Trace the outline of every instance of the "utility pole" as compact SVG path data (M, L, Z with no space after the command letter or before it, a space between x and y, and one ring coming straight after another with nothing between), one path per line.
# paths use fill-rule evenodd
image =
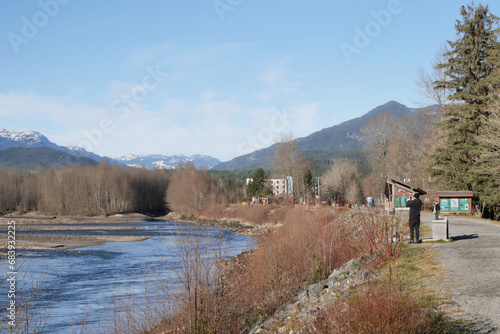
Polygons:
M320 197L320 181L321 177L316 177L318 180L318 187L317 185L318 193L318 200Z

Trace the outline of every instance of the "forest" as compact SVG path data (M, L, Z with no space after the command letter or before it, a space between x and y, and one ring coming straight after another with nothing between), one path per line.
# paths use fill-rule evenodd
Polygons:
M125 212L137 212L147 214L164 214L166 210L164 196L169 180L164 171L124 168L102 164L95 166L67 166L55 169L38 168L34 170L22 169L15 167L4 168L0 169L0 211L5 212L19 211L21 212L38 211L42 213L57 215L108 215Z

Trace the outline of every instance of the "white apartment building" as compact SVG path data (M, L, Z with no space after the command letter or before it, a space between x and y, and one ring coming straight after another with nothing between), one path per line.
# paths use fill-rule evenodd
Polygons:
M270 179L268 180L271 184L271 189L273 193L273 195L279 195L285 193L286 193L287 188L286 185L286 179Z
M286 179L266 179L266 184L270 185L273 195L279 195L287 192L287 184ZM246 181L246 185L247 185L254 180L251 178L247 178Z

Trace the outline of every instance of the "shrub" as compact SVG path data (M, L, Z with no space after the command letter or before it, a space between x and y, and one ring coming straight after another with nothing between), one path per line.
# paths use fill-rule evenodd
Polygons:
M245 217L261 223L275 214L283 216L282 227L259 237L257 248L246 254L239 266L229 269L231 273L224 275L219 273L213 277L214 282L202 281L208 289L204 289L202 309L191 304L178 308L178 314L166 321L161 329L173 328L183 322L185 328L200 330L208 328L215 332L228 333L240 332L249 329L249 324L254 324L258 317L271 315L281 304L290 301L305 284L322 280L333 271L349 260L367 253L380 254L380 259L396 255L392 251L388 253L388 247L394 247L387 239L393 226L386 221L384 217L375 218L344 212L340 213L321 210L310 211L300 208L286 209L276 206L258 205L254 206L233 206L221 212L224 217L239 218ZM352 299L353 305L365 305ZM184 301L194 300L185 296ZM210 209L214 212L220 212L216 209ZM203 319L203 325L198 322ZM166 326L169 322L173 326Z
M311 333L322 333L326 334L333 333L347 334L356 333L406 334L421 333L439 333L445 331L445 325L441 314L436 313L426 306L423 300L413 296L409 292L401 290L393 286L370 286L366 293L352 296L345 302L340 302L330 308L320 311L310 327Z
M289 209L288 207L283 207L275 205L236 205L214 204L215 205L210 205L203 209L201 216L211 219L219 219L223 218L230 219L238 219L242 221L257 224L262 224L276 222L282 222Z

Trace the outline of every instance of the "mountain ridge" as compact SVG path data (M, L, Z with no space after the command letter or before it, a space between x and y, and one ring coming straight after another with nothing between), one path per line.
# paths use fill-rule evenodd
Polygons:
M84 148L67 145L60 146L52 142L44 135L36 131L30 130L31 131L19 132L10 130L4 129L0 129L0 151L11 147L34 148L49 148L56 151L60 151L65 153L79 157L89 158L98 162L105 160L111 163L118 163L109 157L103 157L91 152L86 151Z
M159 168L170 169L174 169L180 164L192 163L198 168L205 168L210 169L222 161L207 155L196 154L191 156L179 155L166 156L161 154L139 155L131 154L115 159L104 157L88 151L80 147L65 145L60 146L52 142L44 135L36 131L30 131L20 132L4 129L0 129L0 152L12 148L22 148L27 150L13 150L5 152L1 155L0 166L9 166L16 165L15 159L18 159L18 165L24 167L28 166L43 165L45 168L50 166L49 160L53 157L55 167L61 166L60 161L66 161L73 164L93 164L89 159L96 162L105 162L109 164L117 164L123 166L135 167L153 169ZM77 158L86 158L84 159L75 159L46 150L29 150L27 149L45 148L73 156Z
M182 154L168 156L160 154L153 154L141 155L129 154L115 159L99 156L82 148L66 145L60 146L52 142L42 134L35 131L17 132L4 129L0 129L0 150L12 147L32 148L43 147L69 154L74 156L88 158L98 162L105 161L110 164L126 165L130 167L135 167L153 169L174 169L180 164L192 163L198 168L221 170L254 169L259 167L270 168L269 158L277 144L245 154L224 162L207 155L196 154L191 156L186 156ZM326 127L307 136L295 139L301 148L311 159L316 160L320 159L327 163L344 152L356 153L362 151L364 146L362 128L366 122L383 112L387 112L394 115L398 118L412 114L417 109L409 108L396 101L390 101L372 109L363 115L330 127Z
M8 167L15 166L32 170L39 166L47 168L50 167L61 167L67 165L96 165L99 163L94 160L86 157L79 157L71 154L45 147L10 147L0 151L0 167Z
M366 121L375 117L384 112L392 113L398 118L412 114L417 109L409 108L396 101L390 101L372 109L363 115L330 127L324 128L307 136L295 139L303 152L332 152L355 151L360 151L364 148L363 138L361 130ZM252 169L259 167L268 168L270 167L269 157L278 144L274 144L266 148L260 149L250 153L236 157L231 160L221 163L212 169L219 170Z

